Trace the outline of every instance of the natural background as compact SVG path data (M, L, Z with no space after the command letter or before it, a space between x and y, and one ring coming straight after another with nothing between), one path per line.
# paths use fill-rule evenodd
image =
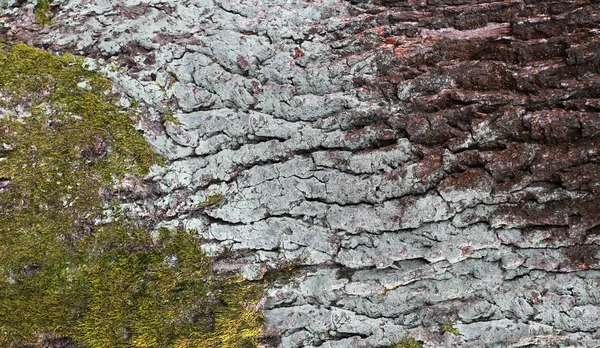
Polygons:
M600 195L600 4L590 0L557 1L413 0L408 1L270 0L111 1L65 0L52 3L4 0L1 36L6 42L21 42L55 53L70 53L96 59L92 64L110 79L118 106L139 112L138 130L165 159L165 167L154 166L144 179L131 177L114 196L120 212L141 227L194 232L206 255L220 255L211 262L211 271L239 271L243 279L263 284L273 269L299 268L293 278L269 286L260 304L265 320L262 344L274 347L391 347L395 346L458 347L506 346L593 347L600 345Z

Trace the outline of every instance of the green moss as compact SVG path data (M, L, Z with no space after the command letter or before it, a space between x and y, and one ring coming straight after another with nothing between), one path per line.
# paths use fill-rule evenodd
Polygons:
M208 207L215 206L217 207L222 205L225 201L225 197L223 193L219 191L215 192L212 192L207 195L204 202L200 203L200 207Z
M90 346L97 347L109 346L114 347L239 347L244 345L254 347L261 328L261 318L251 306L262 296L262 287L257 283L243 282L235 278L212 274L211 261L201 250L199 241L191 232L178 232L162 229L158 240L151 241L143 232L132 238L130 230L122 229L116 235L114 230L105 231L118 247L102 253L86 266L84 277L93 281L88 292L88 309L78 322L75 336ZM104 238L99 246L103 247L107 242Z
M152 164L162 162L133 126L136 116L133 112L120 110L108 79L82 68L83 59L69 55L60 57L20 44L0 46L0 107L6 110L22 110L0 118L0 142L12 149L1 153L0 179L10 182L0 193L0 347L10 347L38 341L43 334L71 337L81 347L254 347L260 334L261 318L254 308L262 293L264 285L213 272L211 260L202 253L200 242L193 232L160 230L157 235L134 227L121 218L106 224L97 224L107 206L99 193L128 174L144 175Z
M167 108L167 110L163 113L162 117L162 121L165 122L170 122L176 125L180 125L181 123L181 121L173 115L175 114L171 108Z
M419 343L414 337L408 336L406 336L401 339L401 341L394 345L393 348L422 348L424 344Z
M52 2L52 0L38 0L34 8L34 13L36 20L40 26L44 27L45 26L51 24L51 18L50 5Z
M171 71L167 71L167 72L172 78L175 82L179 82L179 79L175 72Z
M445 321L441 324L441 328L444 333L448 333L452 334L456 336L460 336L462 335L458 329L454 326L454 324L453 320L449 317L447 317L446 321Z

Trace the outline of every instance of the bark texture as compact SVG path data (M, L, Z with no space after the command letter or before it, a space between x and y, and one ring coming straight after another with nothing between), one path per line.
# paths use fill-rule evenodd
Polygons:
M134 182L124 184L130 215L160 226L195 229L205 238L207 252L231 251L218 264L224 270L240 269L247 279L259 279L269 267L287 262L301 262L303 272L297 280L271 290L263 303L269 347L391 347L405 336L415 337L427 347L480 347L487 346L594 347L600 345L600 4L590 0L537 1L433 0L392 1L228 0L152 1L57 0L51 4L52 25L41 28L35 22L33 3L5 1L3 36L10 41L22 41L54 51L68 51L98 59L98 65L120 86L125 106L130 96L140 102L146 117L139 127L156 149L171 161L166 169L157 168L150 177L156 188L150 193ZM462 335L456 336L441 329L449 317ZM204 204L222 193L222 204Z

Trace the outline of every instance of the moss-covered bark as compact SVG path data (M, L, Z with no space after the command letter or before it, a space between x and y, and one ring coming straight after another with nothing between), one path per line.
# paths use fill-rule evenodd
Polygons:
M44 27L45 26L51 24L51 18L50 5L52 2L52 0L38 0L34 8L34 13L36 20L40 26Z
M199 241L193 232L161 230L156 233L138 229L119 218L110 223L98 224L106 207L100 195L101 190L130 173L144 175L151 165L162 162L132 125L136 115L117 106L108 80L84 68L82 59L68 55L60 57L21 44L0 46L0 106L3 110L0 119L0 143L4 144L0 154L0 275L0 347L15 346L38 341L45 334L71 337L80 347L255 347L260 332L261 320L253 306L261 295L261 284L243 282L235 277L213 274L211 260L202 253Z

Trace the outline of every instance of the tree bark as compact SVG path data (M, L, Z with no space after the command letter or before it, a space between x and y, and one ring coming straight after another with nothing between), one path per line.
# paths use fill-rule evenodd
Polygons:
M198 0L164 2L65 0L51 4L52 24L43 28L35 23L32 3L7 3L2 36L10 42L24 42L56 52L71 52L97 59L125 96L138 100L145 116L139 126L153 146L170 160L167 169L156 169L149 178L159 190L155 196L134 197L128 214L149 224L196 229L205 240L207 252L231 251L216 267L225 270L240 270L247 279L260 279L268 268L296 262L303 271L296 280L271 288L264 302L266 347L390 347L410 335L428 347L578 346L591 348L600 344L600 156L600 4L594 1L379 0L367 1ZM461 334L456 336L441 329L448 319ZM219 204L204 204L213 195L223 195Z

